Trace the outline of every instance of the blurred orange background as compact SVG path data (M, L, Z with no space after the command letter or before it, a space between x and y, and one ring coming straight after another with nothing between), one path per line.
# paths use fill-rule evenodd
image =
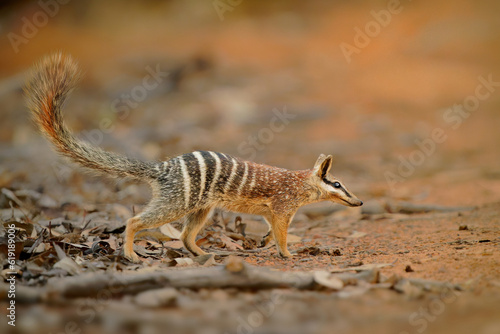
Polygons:
M499 148L500 100L498 85L465 118L449 109L475 95L481 77L500 82L500 24L498 18L500 3L493 1L442 1L434 3L409 1L194 1L71 1L62 5L55 0L43 2L5 2L1 8L0 72L2 185L21 184L51 189L55 194L69 196L68 183L85 180L93 184L88 193L97 201L106 201L114 192L102 190L93 177L72 173L61 178L53 165L57 158L32 125L22 99L22 86L26 72L33 63L46 54L61 50L78 59L86 77L68 103L66 121L86 139L105 122L110 123L98 141L105 148L149 159L158 159L196 149L216 150L292 169L310 168L320 152L335 156L334 174L340 177L364 198L389 196L445 204L481 204L500 200ZM426 142L436 128L443 130L447 140L436 144L408 176L391 183L390 175L401 177L401 161L421 157L419 143ZM284 128L252 146L250 136L258 137L261 130L268 127L275 110L285 110L294 117ZM168 73L159 85L135 102L127 100L148 74L148 69ZM143 201L148 195L145 191L129 201ZM444 116L447 111L460 121L460 125ZM117 112L118 106L128 109L125 116Z

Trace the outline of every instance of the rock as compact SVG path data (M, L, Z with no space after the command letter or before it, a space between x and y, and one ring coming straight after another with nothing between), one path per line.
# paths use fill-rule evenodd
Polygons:
M403 279L397 282L394 286L395 290L402 293L406 295L410 298L412 299L416 299L422 297L424 293L424 291L422 287L417 285L412 284L409 280Z
M354 231L354 232L346 238L351 239L355 239L363 237L367 235L367 233L358 231Z
M189 266L193 264L195 262L190 258L175 258L174 261L175 261L177 266Z
M244 267L243 261L241 258L232 255L228 257L226 261L225 268L227 271L235 273L243 271Z
M327 288L335 290L340 290L343 288L344 284L342 280L340 278L336 277L327 271L315 271L313 275L314 281L318 284Z

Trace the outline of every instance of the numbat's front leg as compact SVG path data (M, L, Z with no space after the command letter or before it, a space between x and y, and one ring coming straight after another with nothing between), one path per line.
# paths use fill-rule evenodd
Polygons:
M290 223L292 216L274 216L272 224L272 233L276 242L277 249L280 256L284 258L288 258L292 256L287 248L287 235L288 227Z

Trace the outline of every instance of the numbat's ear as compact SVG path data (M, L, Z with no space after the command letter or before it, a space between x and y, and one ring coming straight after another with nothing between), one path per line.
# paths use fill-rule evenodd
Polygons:
M322 179L327 175L331 167L332 163L332 156L330 155L326 156L322 153L317 160L313 169L313 173L315 174Z

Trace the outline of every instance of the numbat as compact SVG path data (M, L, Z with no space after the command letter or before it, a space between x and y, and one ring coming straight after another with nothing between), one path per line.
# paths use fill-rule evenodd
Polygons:
M140 260L133 248L135 234L144 229L158 227L186 216L187 220L181 235L182 241L187 250L196 255L206 254L194 241L211 210L216 207L238 212L262 215L270 227L263 239L261 246L266 246L274 237L279 255L286 258L291 256L287 248L287 229L297 209L306 204L327 200L349 206L359 206L364 204L346 188L340 181L329 174L332 163L332 156L320 155L312 169L295 171L259 164L216 152L198 151L181 155L162 162L154 161L146 162L102 150L78 139L67 129L62 117L62 105L80 77L78 66L71 57L60 54L56 54L43 59L35 66L33 75L27 83L25 90L28 105L40 130L52 143L60 154L85 167L120 177L130 177L149 183L152 189L152 198L143 212L128 220L125 233L124 256L133 261Z

